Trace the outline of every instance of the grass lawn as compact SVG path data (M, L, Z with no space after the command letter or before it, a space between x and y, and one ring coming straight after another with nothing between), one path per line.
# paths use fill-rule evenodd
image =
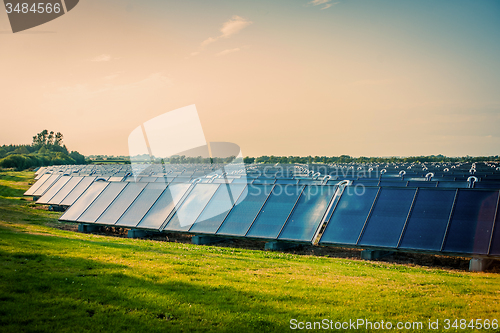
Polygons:
M460 332L474 331L469 326L471 319L500 320L500 274L470 272L335 258L320 257L212 246L199 246L181 243L138 240L79 233L62 230L57 220L61 213L46 211L21 197L33 179L33 172L0 171L0 332L83 331L100 332L184 332L211 331L234 332L290 332L290 321L295 318L299 322L318 322L326 318L333 323L361 319L374 323L391 322L395 331L428 331L428 321L439 321L439 331L444 331L445 319L452 319L449 331L457 331L452 327L454 319L467 319L467 324ZM396 329L396 322L423 322L423 329ZM351 331L372 331L363 326Z

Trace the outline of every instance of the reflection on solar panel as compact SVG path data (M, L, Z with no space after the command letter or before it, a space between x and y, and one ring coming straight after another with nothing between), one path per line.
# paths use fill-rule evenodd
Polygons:
M161 228L165 221L170 215L181 199L190 187L192 185L186 184L169 184L167 188L161 195L144 217L136 227L157 230Z
M108 225L115 224L125 211L128 208L141 192L147 184L145 183L129 183L120 193L106 210L102 214L96 221L96 223L104 224Z
M67 176L63 176L58 179L45 193L41 198L37 200L37 203L45 203L49 202L51 198L57 194L61 189L71 178L72 177Z
M448 231L443 251L461 253L466 253L487 254L498 201L498 191L477 191L459 190L453 214Z
M250 226L261 209L272 189L274 185L249 185L247 195L243 198L239 198L235 206L228 215L217 232L217 234L223 235L244 236L247 232Z
M364 245L386 247L395 247L398 245L400 236L402 231L415 195L415 189L406 189L382 188L380 191L371 214L367 222L360 240L357 244Z
M91 204L108 185L108 183L104 182L94 182L85 192L65 213L60 219L64 221L76 221Z
M273 189L265 204L254 221L246 235L249 237L264 238L272 239L277 238L282 228L295 205L304 188L303 186L289 185L276 185Z
M323 218L337 188L336 186L306 186L284 228L279 237L280 240L287 240L308 242L312 242L315 234Z
M127 210L119 219L116 224L122 226L127 226L134 227L138 224L165 189L166 189L167 185L158 183L149 183L133 203Z
M221 185L217 191L189 231L199 233L205 233L214 234L218 229L233 206L240 196L246 196L247 192L243 193L247 186L243 184L228 184L226 185Z
M78 184L60 203L60 205L65 206L72 206L75 202L88 188L94 181L97 177L84 177Z
M417 195L416 200L406 227L401 243L400 247L407 249L415 249L436 251L440 251L442 246L442 242L448 223L457 190L443 190L419 189Z
M178 210L174 214L164 229L164 230L175 231L188 231L195 222L200 214L217 190L220 185L218 184L196 184L190 194L184 201Z
M360 234L364 226L374 201L379 189L367 187L362 195L358 195L353 189L349 188L345 189L333 213L321 238L320 244L343 244L356 245Z

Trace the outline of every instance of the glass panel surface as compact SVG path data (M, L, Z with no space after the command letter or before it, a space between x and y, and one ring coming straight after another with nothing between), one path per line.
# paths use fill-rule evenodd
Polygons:
M276 185L273 189L265 204L250 228L246 236L249 237L268 238L273 239L277 238L281 229L285 223L302 191L303 186L291 185Z
M235 206L227 216L217 234L227 235L244 236L253 221L262 207L265 201L272 189L274 185L249 185L247 196L239 198Z
M414 206L407 224L402 240L400 248L428 250L433 251L440 251L443 240L450 215L456 191L454 190L440 190L420 189L417 195Z
M58 179L55 183L55 184L51 186L49 190L47 190L43 196L39 199L38 199L36 203L45 204L49 202L51 198L55 196L62 188L71 178L70 176L63 176Z
M136 226L141 220L156 201L158 198L167 187L167 185L159 183L149 183L137 198L127 210L120 218L115 225L124 226Z
M320 223L337 188L336 186L307 186L300 197L294 210L287 222L279 238L284 240L305 241L311 241Z
M63 215L60 219L66 221L77 221L79 216L82 214L104 189L109 183L103 182L94 182L76 201Z
M117 197L127 184L126 182L111 182L100 194L92 203L87 209L78 219L79 222L85 222L94 223Z
M60 204L66 206L71 206L86 190L94 181L97 177L84 177L72 191L64 198Z
M208 233L212 234L216 232L229 212L245 189L247 185L243 184L231 184L229 185L221 185L206 207L196 221L189 231L191 232ZM244 195L247 195L246 191Z
M147 184L148 183L133 183L129 182L128 184L98 219L95 223L106 224L115 224L116 222L137 197Z
M190 229L205 207L217 190L220 185L218 184L197 184L189 194L180 207L171 218L164 230L186 231Z
M463 253L487 254L488 250L498 197L498 191L464 190L459 191L446 239L443 251Z
M51 176L51 174L44 174L41 178L36 181L24 194L29 196L33 195L35 191L47 181Z
M320 243L347 244L356 244L357 240L366 220L379 188L365 188L364 193L355 193L354 188L346 187L339 201L321 238Z
M71 178L55 196L49 200L49 204L59 205L64 198L78 185L83 178L84 177L77 176L75 177L71 177Z
M490 255L500 256L500 204L499 202L497 210L498 208L498 210L496 214L496 220L494 228L493 235L491 243Z
M60 176L58 175L51 175L44 184L37 189L33 194L35 196L41 196L58 180Z
M400 189L382 188L371 215L368 221L364 232L360 240L359 245L393 247L397 246L415 194L416 189Z
M276 184L298 184L298 180L294 179L277 179L276 182Z
M151 229L159 229L174 209L188 189L190 188L190 184L181 184L170 184L167 188L161 195L137 226L137 227Z

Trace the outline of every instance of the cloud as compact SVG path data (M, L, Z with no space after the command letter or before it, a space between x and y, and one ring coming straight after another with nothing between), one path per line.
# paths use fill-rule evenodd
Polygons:
M313 0L308 3L309 4L315 6L324 5L322 9L321 7L321 10L324 10L329 8L340 3L341 2L336 2L332 3L331 1L333 0Z
M227 49L216 54L214 55L217 56L222 56L232 53L237 52L241 50L241 48L236 48L232 49Z
M102 54L92 59L91 61L98 62L106 62L111 60L112 58L112 56L108 54Z
M225 22L220 30L221 34L217 37L210 37L205 40L201 43L201 48L202 48L223 38L228 38L233 35L236 34L246 27L253 23L253 22L239 16L234 15L231 19Z

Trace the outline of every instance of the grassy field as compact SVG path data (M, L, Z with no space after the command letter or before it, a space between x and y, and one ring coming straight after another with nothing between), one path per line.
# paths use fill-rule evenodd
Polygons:
M427 331L429 321L439 320L439 331L444 331L445 319L451 319L449 331L457 331L452 327L454 319L466 319L468 326L471 319L500 319L500 274L477 273L376 262L309 256L212 246L198 246L180 243L129 239L64 231L57 220L61 213L49 212L22 198L22 194L29 186L34 173L1 171L0 176L0 331L5 332L123 332L194 332L201 331L244 332L292 332L290 321L295 318L298 322L319 322L326 318L335 329L335 323L362 320L393 325L392 331ZM423 329L396 329L397 322L422 322ZM372 331L365 325L351 331ZM471 325L462 330L458 321L459 332L472 331Z

